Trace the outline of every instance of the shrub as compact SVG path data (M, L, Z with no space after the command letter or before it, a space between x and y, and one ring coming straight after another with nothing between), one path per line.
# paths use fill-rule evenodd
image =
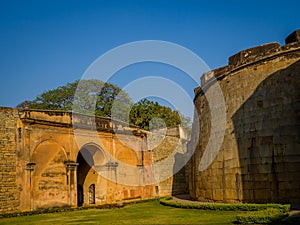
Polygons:
M181 202L171 201L173 197L167 197L160 199L160 204L179 208L194 209L209 210L232 211L249 211L248 213L241 215L237 215L235 223L242 224L268 224L280 221L288 215L284 214L284 213L290 210L290 205L272 204L236 204L214 203L187 202Z
M283 218L287 217L287 214L284 214L280 209L274 208L267 208L269 209L261 210L262 211L249 212L246 214L236 216L236 221L233 223L242 224L268 224L281 221Z
M277 209L282 212L286 212L290 210L290 205L272 204L246 204L240 203L236 204L216 203L211 203L189 202L181 202L169 201L173 199L171 197L167 197L160 199L160 204L167 206L177 207L178 208L195 209L210 210L231 211L256 211L265 210L269 208L272 208Z

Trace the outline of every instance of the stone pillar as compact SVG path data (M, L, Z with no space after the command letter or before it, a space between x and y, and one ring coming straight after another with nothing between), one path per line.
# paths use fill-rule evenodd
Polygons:
M73 161L67 161L65 162L67 179L67 184L69 187L69 205L72 207L77 207L77 179L76 181L77 175L77 167L79 164Z

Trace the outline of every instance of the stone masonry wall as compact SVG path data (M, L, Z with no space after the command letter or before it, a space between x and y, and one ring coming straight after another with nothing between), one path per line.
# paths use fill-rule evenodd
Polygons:
M196 151L191 161L191 171L189 185L192 198L203 201L240 202L255 202L259 203L270 202L291 203L297 206L300 202L300 181L299 177L300 169L300 104L300 42L289 42L281 47L277 42L245 50L229 58L229 65L212 71L202 76L202 88L195 89L195 107L199 114L200 128L200 135ZM210 122L211 116L209 106L203 90L209 90L217 84L210 81L213 74L222 90L226 107L226 124L224 140L218 154L209 167L203 171L199 171L199 164L210 136L215 135L210 132L211 126Z
M85 115L78 115L72 125L72 113L68 111L34 110L26 109L22 110L0 107L0 214L4 213L35 210L41 208L70 206L74 207L82 205L101 204L133 199L141 199L155 197L155 188L153 184L152 158L152 151L146 148L146 134L136 127L127 127L123 122L112 123L111 119L97 116L95 120ZM90 129L93 122L95 123L97 131ZM81 158L83 152L87 158ZM112 126L116 126L115 133ZM94 186L94 191L89 188Z
M18 110L14 109L10 109L2 107L0 107L0 119L1 123L0 128L0 213L5 212L14 212L19 210L19 191L17 187L16 180L16 153L17 147L16 138L17 132L16 127L18 115Z
M158 196L163 196L185 194L188 192L188 188L187 183L185 170L186 168L177 169L177 165L181 164L182 157L185 157L186 151L186 143L187 141L183 129L179 126L167 128L165 135L161 135L163 139L161 139L158 131L154 135L150 134L150 137L148 141L153 145L148 147L153 150L153 158L154 166L155 178L157 182L156 191Z

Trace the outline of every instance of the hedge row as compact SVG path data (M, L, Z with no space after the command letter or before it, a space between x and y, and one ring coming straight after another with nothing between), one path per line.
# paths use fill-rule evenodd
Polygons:
M243 215L240 215L236 216L236 221L234 221L234 223L239 224L274 224L274 223L282 221L284 218L288 216L288 215L283 213L281 210L274 208L267 208L269 209L259 211L251 212L249 212Z
M231 211L258 211L265 210L270 208L277 209L282 212L286 212L290 210L290 205L274 204L248 204L240 203L236 204L216 203L204 203L190 202L192 203L186 202L179 202L171 201L173 197L168 197L160 199L160 204L167 206L177 207L178 208L195 209L210 210Z

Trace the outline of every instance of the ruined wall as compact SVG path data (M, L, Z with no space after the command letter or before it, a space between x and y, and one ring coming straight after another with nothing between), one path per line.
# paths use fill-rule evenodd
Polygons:
M84 205L108 203L131 199L139 199L155 197L155 188L153 184L152 157L152 152L146 148L146 134L136 127L129 127L121 122L112 123L109 118L99 117L94 118L89 116L82 115L75 117L68 111L30 110L20 110L8 108L0 108L0 118L3 122L0 128L0 165L1 169L0 192L1 197L0 212L27 211L41 208L69 206L73 207ZM91 129L93 122L96 130ZM87 156L82 159L82 155Z
M17 143L17 132L16 128L18 116L18 110L1 107L0 110L0 119L1 123L0 128L0 213L7 212L13 212L19 210L19 200L20 202L19 193L19 188L16 182L16 165Z
M185 165L183 158L186 157L187 149L187 141L186 136L184 130L179 126L174 127L170 127L163 130L154 131L150 136L148 140L150 143L149 149L153 149L153 159L156 183L156 194L159 196L166 196L184 194L188 193L188 189L186 177L186 168L181 166ZM181 169L177 169L177 167L182 167Z
M238 202L237 201L262 203L267 202L274 202L300 204L300 181L299 177L300 169L300 107L299 103L300 97L300 49L299 30L286 40L286 45L280 46L277 42L244 50L229 58L229 65L212 71L203 75L202 79L202 87L195 89L195 107L199 114L200 128L200 135L195 154L191 161L191 168L189 184L191 196L195 199L205 201ZM199 163L204 152L210 136L215 134L211 133L211 115L209 106L203 90L210 91L216 84L210 78L214 75L223 92L226 108L226 124L224 140L218 154L209 167L203 171L199 171Z
M169 128L162 140L152 140L161 137L155 134L147 141L151 136L150 132L142 131L136 127L130 127L119 121L113 123L110 119L102 117L92 117L84 115L72 116L71 112L65 111L37 110L22 110L3 108L1 112L1 117L5 122L2 126L0 132L2 136L1 148L3 156L0 161L3 168L1 175L3 177L1 185L2 204L1 208L2 212L17 211L27 211L40 208L69 206L74 207L84 205L109 203L132 199L142 199L152 197L186 193L187 187L185 169L175 170L176 166L186 152L186 140L180 127ZM156 163L161 165L155 168Z
M0 212L27 211L41 208L70 206L74 207L84 205L109 203L132 199L141 199L168 195L186 193L187 187L185 169L178 171L174 169L186 152L186 140L180 127L169 128L163 140L146 140L151 136L150 132L142 131L136 127L130 127L119 121L112 122L109 118L78 115L73 117L70 111L33 110L21 110L6 108L1 108L0 116L3 123L0 129L1 141L1 156L0 160L1 172L0 191L1 199ZM156 163L163 163L156 171ZM148 143L159 143L156 147ZM160 136L152 135L154 139ZM156 180L161 180L155 186ZM163 160L169 156L168 161Z

